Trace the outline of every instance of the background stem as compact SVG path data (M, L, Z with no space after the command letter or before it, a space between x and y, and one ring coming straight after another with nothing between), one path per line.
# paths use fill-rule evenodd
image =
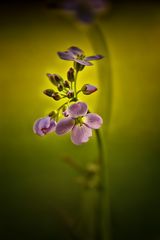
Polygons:
M100 89L100 97L98 107L101 107L100 111L101 111L104 123L102 128L103 132L102 139L99 132L100 131L96 131L97 141L99 152L100 175L101 187L98 191L97 196L97 202L95 212L95 217L96 221L95 226L96 226L95 239L98 240L111 240L111 209L109 183L109 165L108 142L108 133L110 120L111 116L112 98L112 86L111 71L110 56L107 44L104 36L98 24L94 23L94 24L90 25L87 33L93 48L96 54L103 54L105 58L98 64L98 70Z

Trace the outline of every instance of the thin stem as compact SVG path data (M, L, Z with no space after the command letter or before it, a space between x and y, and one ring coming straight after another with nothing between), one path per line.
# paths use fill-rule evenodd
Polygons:
M104 152L103 147L102 140L99 129L97 129L95 130L97 142L99 154L99 158L98 159L99 165L103 165L102 164L104 160Z
M66 102L60 106L57 110L58 111L60 111L67 103L68 105L68 101Z
M82 90L78 90L80 91L77 91L77 96L81 91L82 93Z
M73 82L71 80L71 90L73 90Z
M74 96L76 100L77 97L77 81L78 71L76 70L74 81Z
M110 121L111 116L112 96L112 77L111 72L110 55L106 41L105 37L98 24L94 23L88 27L88 35L94 50L97 53L102 53L105 57L98 66L99 82L102 87L100 91L100 97L98 106L103 115L102 115L104 123L102 131L106 131L105 132L102 143L102 135L100 135L99 131L96 131L97 141L99 152L100 175L100 179L102 188L100 188L97 194L97 199L95 217L95 228L96 226L95 235L96 233L95 240L111 240L111 206L110 199L109 168L108 145L108 129ZM100 82L102 78L104 82ZM105 142L105 147L102 146ZM105 76L105 82L104 80Z
M104 182L104 164L105 160L104 149L102 138L100 132L100 130L96 129L95 131L96 135L98 150L98 161L100 169L99 175L100 181L98 191L97 202L95 210L95 216L96 214L95 223L95 229L96 227L95 234L95 240L104 240L104 223L105 225L104 218L104 197L104 187L105 189Z

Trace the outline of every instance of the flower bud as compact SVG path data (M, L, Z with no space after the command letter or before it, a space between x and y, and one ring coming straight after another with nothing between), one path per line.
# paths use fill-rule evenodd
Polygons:
M57 89L59 90L57 91L62 91L63 89L63 85L62 84L58 84Z
M55 92L53 96L52 96L54 100L58 101L59 99L60 101L61 97L58 92Z
M88 84L87 84L83 85L83 87L81 89L81 91L84 93L82 94L89 95L93 93L93 92L97 91L97 88L95 86Z
M73 82L74 80L74 69L72 68L70 68L67 73L67 77L68 81Z
M58 86L61 82L63 80L61 76L57 74L53 74L47 73L47 75L49 79L53 85Z
M70 89L67 93L67 97L70 98L72 98L74 96L74 92L71 90Z
M54 93L55 93L53 89L47 89L43 91L44 94L50 97L53 97Z
M69 115L67 109L68 111L67 105L64 105L62 109L62 112L65 118L66 117Z
M56 101L61 99L61 97L58 92L56 92L52 89L47 89L43 91L44 94L48 96L53 98L55 101L56 99Z
M48 115L49 117L54 118L57 116L57 111L55 110L53 111L51 111Z
M67 107L67 105L64 105L62 109L62 112L66 111Z
M63 83L65 88L70 88L69 82L66 80L65 79L64 83Z

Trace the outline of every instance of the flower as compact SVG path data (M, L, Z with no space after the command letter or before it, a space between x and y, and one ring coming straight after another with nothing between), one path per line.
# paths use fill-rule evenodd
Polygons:
M85 102L79 102L73 104L66 110L67 114L66 115L67 117L60 120L57 124L55 132L59 135L62 135L71 132L71 140L74 144L79 145L83 143L87 142L92 135L92 129L99 129L101 126L103 122L102 118L97 114L93 113L88 113L88 108Z
M92 94L93 92L97 91L97 88L95 86L88 84L87 84L83 85L83 87L81 89L83 93L83 94L88 95Z
M47 116L48 117L41 118L35 121L33 128L34 133L40 136L43 136L49 133L54 132L56 127L56 123L51 117Z
M67 0L63 0L59 1L55 0L50 0L48 6L52 8L61 9L72 11L73 11L78 19L82 22L87 23L91 23L94 19L95 15L98 13L105 12L103 11L107 9L108 1L106 0Z
M103 58L103 56L98 54L98 55L91 56L85 57L83 50L82 50L79 48L75 46L71 46L73 47L68 48L68 50L63 52L60 52L60 51L57 53L60 58L64 60L74 61L75 62L85 66L89 66L93 65L90 61L94 60L98 60Z

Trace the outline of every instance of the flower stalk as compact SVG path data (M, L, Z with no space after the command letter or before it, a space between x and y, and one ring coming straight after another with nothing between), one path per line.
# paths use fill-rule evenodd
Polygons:
M100 140L98 134L97 134L99 130L96 130L97 142L99 149L102 148L103 155L99 152L101 156L100 160L101 170L101 176L100 176L102 184L102 190L99 191L99 196L97 202L97 211L96 215L100 216L96 218L100 219L100 221L97 225L97 240L109 240L112 238L111 227L111 210L110 192L109 169L109 155L108 144L109 140L108 137L109 125L111 117L112 95L112 79L111 70L110 55L109 51L108 46L103 33L101 29L97 23L93 23L88 26L87 30L87 34L95 52L99 51L104 53L105 57L104 61L98 65L99 84L102 86L101 79L104 79L103 83L103 87L101 90L101 98L99 99L101 108L101 112L104 113L103 118L105 125L102 130L105 137ZM104 143L106 148L103 148ZM105 75L105 80L104 78Z
M88 83L84 85L79 89L77 89L77 83L79 72L83 70L87 66L92 66L91 61L95 60L99 60L104 57L100 54L92 56L85 56L84 52L78 47L72 46L66 51L62 52L58 52L58 55L61 59L71 61L73 62L73 68L68 69L67 76L68 81L63 79L59 74L52 74L48 73L47 76L53 85L56 89L47 89L43 91L45 95L57 101L61 101L61 99L67 98L68 100L57 108L48 114L48 116L37 120L33 127L34 132L38 135L43 136L49 133L55 132L59 136L70 132L71 140L75 145L79 145L88 141L92 135L92 130L95 130L97 142L98 152L98 160L94 163L88 168L83 171L83 175L87 188L92 189L96 197L95 208L95 215L94 220L96 220L95 225L95 231L93 234L95 240L104 240L103 235L102 227L103 223L103 204L104 182L103 184L104 176L103 168L105 159L104 154L103 144L99 130L103 123L103 120L101 116L88 110L88 105L84 102L79 101L78 94L90 95L96 91L98 91L96 87Z
M77 99L77 80L78 74L78 70L76 70L74 81L74 95L76 101Z

